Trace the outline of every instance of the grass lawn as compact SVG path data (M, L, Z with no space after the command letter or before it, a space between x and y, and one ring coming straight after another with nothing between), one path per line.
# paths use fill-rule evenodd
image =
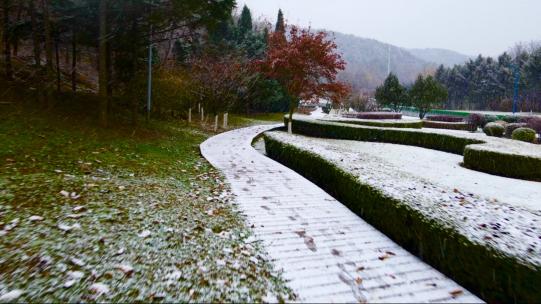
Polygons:
M188 127L184 121L156 121L141 127L118 126L102 129L95 127L95 122L81 113L48 112L23 110L16 104L0 106L0 295L22 293L17 301L55 302L60 301L168 301L214 302L231 301L241 302L289 300L294 296L266 258L263 250L253 238L241 214L237 211L227 186L221 176L199 155L199 144L213 134L198 127ZM278 114L251 117L230 116L231 125L238 126L283 116Z

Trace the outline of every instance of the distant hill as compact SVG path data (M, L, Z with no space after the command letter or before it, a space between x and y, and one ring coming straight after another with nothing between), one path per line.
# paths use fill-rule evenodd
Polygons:
M407 49L411 54L427 62L430 62L438 64L443 64L444 66L451 67L455 65L462 64L469 60L470 58L469 56L453 51L445 49L431 48L427 48L425 49Z
M413 82L419 74L432 73L441 64L449 66L466 62L470 57L453 51L442 49L408 49L395 46L372 39L363 38L338 32L327 31L330 35L334 37L337 44L338 48L347 64L346 70L339 74L339 80L350 82L355 89L364 89L373 90L383 82L387 75L388 67L388 54L390 48L390 62L391 72L397 75L401 82L408 84Z
M388 67L388 53L390 47L391 71L397 75L401 82L408 83L413 82L420 73L425 73L433 71L437 68L437 64L428 62L417 57L411 54L408 50L372 39L361 38L356 36L335 32L328 31L329 34L334 37L339 50L347 64L346 70L339 74L339 80L350 82L355 89L366 89L373 90L383 82L387 75Z

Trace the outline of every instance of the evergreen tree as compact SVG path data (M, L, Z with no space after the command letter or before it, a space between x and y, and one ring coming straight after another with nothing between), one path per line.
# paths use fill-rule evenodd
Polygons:
M276 32L280 32L285 33L285 23L282 11L283 10L279 9L278 14L277 20L276 24L275 29Z
M409 102L406 89L401 85L396 75L391 72L384 82L383 86L376 88L375 97L378 103L383 107L387 107L391 108L395 112L400 112L404 106L408 106Z
M448 95L447 89L436 81L432 76L428 76L424 79L422 75L420 75L415 82L412 87L409 93L412 103L419 111L419 118L423 119L428 112L434 107L442 104L447 99Z
M240 35L243 36L252 31L252 26L253 28L251 13L249 9L245 4L244 6L240 16L238 23L238 27Z

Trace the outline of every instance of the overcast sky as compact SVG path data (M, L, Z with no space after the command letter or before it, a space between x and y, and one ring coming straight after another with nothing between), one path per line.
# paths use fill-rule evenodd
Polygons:
M287 22L315 28L323 28L351 34L366 38L372 38L399 46L410 48L444 48L454 50L469 55L476 55L480 53L493 56L502 53L517 42L524 41L541 40L541 0L237 0L240 9L245 3L250 8L255 19L262 17L274 23L279 7L283 10Z

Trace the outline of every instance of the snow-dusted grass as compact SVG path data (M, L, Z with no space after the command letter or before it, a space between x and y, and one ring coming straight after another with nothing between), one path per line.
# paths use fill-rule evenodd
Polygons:
M472 172L466 169L451 168L459 165L444 152L424 151L420 148L391 145L364 144L345 141L313 138L281 132L268 132L267 136L303 150L309 151L336 165L344 171L356 175L361 183L369 185L421 212L427 217L434 219L452 228L476 243L492 247L503 254L510 255L526 263L541 266L541 203L535 200L541 189L541 183L522 181L515 182L503 189L476 189L484 187L504 187L509 179L494 177L484 181L478 180L478 185L466 186L465 178L474 183L476 178L487 174ZM421 159L411 159L412 163L403 166L399 165L409 156L418 152L418 157L426 156L434 152L436 160L450 160L451 164L437 165L430 163L423 165ZM528 190L530 200L519 203L517 199L509 199L513 194L503 192L513 190L512 185L539 188ZM454 176L450 175L439 177L436 172L440 170L450 169L462 175ZM426 177L421 170L415 172L415 164L419 164L423 168L433 165ZM453 180L464 179L456 185Z
M238 211L228 188L221 175L200 156L198 145L212 134L200 129L180 126L178 122L154 121L147 127L99 129L83 118L66 115L6 111L0 115L0 302L157 302L260 302L266 299L289 298L290 292L273 268L261 246L253 239L251 231Z

